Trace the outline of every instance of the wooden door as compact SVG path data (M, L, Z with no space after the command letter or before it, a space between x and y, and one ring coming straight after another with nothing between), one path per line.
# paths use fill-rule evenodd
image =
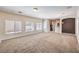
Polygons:
M75 34L75 18L66 18L68 19L63 19L62 30L63 33L71 33Z

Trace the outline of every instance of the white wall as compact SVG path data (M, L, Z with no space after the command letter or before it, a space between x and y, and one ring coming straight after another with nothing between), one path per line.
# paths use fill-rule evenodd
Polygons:
M56 33L60 33L60 26L57 26L57 23L55 23L55 31Z
M76 13L76 15L75 26L75 30L78 42L79 44L79 6Z
M58 33L62 33L62 23L61 25L62 20L60 18L59 20L59 26L57 26L57 21L55 24L55 32Z
M50 30L49 24L49 20L45 19L43 25L44 26L43 29L44 32L49 32Z

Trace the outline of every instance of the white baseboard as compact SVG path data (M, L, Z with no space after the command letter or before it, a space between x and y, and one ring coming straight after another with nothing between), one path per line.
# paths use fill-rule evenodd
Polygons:
M79 45L79 35L75 36L77 37L78 43Z

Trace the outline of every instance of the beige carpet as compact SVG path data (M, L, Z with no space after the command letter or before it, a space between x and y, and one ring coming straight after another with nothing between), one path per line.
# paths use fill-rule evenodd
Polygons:
M76 46L77 48L77 41L75 35L71 34L60 34L52 32L47 32L49 33L41 33L33 35L21 37L13 39L10 39L2 41L2 43L0 43L0 52L5 52L8 53L6 52L10 53L8 52L12 53L10 52L18 53L16 52L22 53L26 53L24 52L29 53L42 53L40 52L45 53L60 52L78 52Z

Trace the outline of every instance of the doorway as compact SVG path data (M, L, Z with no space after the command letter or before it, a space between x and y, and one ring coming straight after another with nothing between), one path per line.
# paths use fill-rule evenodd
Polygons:
M52 20L49 21L50 27L50 31L53 31L53 27Z

